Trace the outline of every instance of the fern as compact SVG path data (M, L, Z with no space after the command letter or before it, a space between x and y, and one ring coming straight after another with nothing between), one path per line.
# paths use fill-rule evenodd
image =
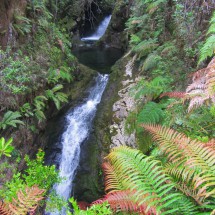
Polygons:
M62 92L57 92L63 88L63 85L59 85L61 84L57 85L53 88L50 90L46 90L46 97L54 101L56 107L59 111L61 104L61 102L68 102L68 98L66 94Z
M159 76L157 76L157 77L150 81L147 81L143 79L141 79L138 83L133 89L135 92L135 99L139 99L143 97L144 96L149 100L155 99L159 97L161 93L163 93L164 90L168 89L170 82L169 80L163 77Z
M0 214L3 215L15 215L13 214L12 213L8 208L6 204L4 202L0 201Z
M186 93L184 92L165 92L167 93L162 93L160 96L160 98L167 96L173 98L185 98L186 97Z
M115 173L113 166L108 162L104 162L102 165L103 170L105 175L105 191L109 193L122 190L125 189L126 186L123 186L123 183L119 180L119 176L118 175L116 171Z
M18 111L14 112L13 111L9 111L5 113L1 122L0 123L0 129L4 129L3 130L7 128L8 126L17 127L17 124L21 124L24 125L24 123L20 120L18 119L22 116L21 115Z
M163 109L162 111L163 105L153 102L148 102L143 108L138 115L137 120L137 124L144 123L157 123L161 122L165 115Z
M162 58L158 55L156 54L150 54L146 59L143 64L142 69L142 71L147 71L151 69L152 69L157 66L157 65Z
M34 103L33 103L35 107L34 112L34 113L36 117L39 121L42 121L46 119L44 112L44 110L46 106L45 101L47 101L48 100L46 96L38 96L34 98Z
M215 58L213 58L206 68L200 70L192 74L193 79L193 83L189 85L184 93L182 92L168 92L161 95L161 97L166 96L179 98L183 98L185 100L190 100L189 106L188 108L188 112L190 112L194 109L199 107L206 103L210 103L215 104L215 71L214 73L215 65Z
M184 168L180 174L178 169L176 169L178 175L182 175L183 172L186 171L186 176L189 176L189 180L193 179L192 180L193 186L193 191L198 191L197 194L201 193L200 197L207 198L215 195L215 150L212 148L205 145L205 144L195 140L192 140L184 135L177 132L171 129L163 127L159 125L148 125L144 124L143 126L147 131L151 133L154 140L158 143L160 148L168 157L169 161L177 165L176 168L183 164ZM195 176L192 175L195 173Z
M215 14L214 12L210 22L210 27L208 31L209 36L210 35L207 39L205 43L201 49L200 52L200 56L198 64L199 64L205 60L209 57L213 56L215 51L215 33L214 29L215 23Z
M150 207L148 210L148 205L144 204L139 205L137 201L136 203L135 196L135 191L131 191L128 190L124 191L118 191L111 193L107 194L105 197L94 202L91 204L101 204L104 202L108 202L112 210L116 212L121 211L136 213L141 214L146 214L150 215L157 214L156 210L154 207Z
M46 104L45 105L45 101L47 101L47 98L44 96L36 96L34 99L34 105L36 108L36 109L40 110L45 108Z
M27 187L23 193L23 191L19 191L17 194L17 200L13 199L13 202L8 205L9 210L14 214L19 215L24 215L28 213L33 214L33 213L36 209L37 208L39 203L44 197L43 197L45 190L40 189L36 186L34 186L30 188Z
M166 0L157 0L154 2L149 4L149 6L147 8L147 13L148 11L151 15L152 14L158 9L160 4L162 3L166 3L168 1Z
M151 53L158 45L155 40L149 39L150 40L145 40L136 45L132 50L138 54L139 58L144 57Z
M130 190L135 191L130 198L135 198L139 205L146 204L147 208L145 212L153 208L155 209L157 214L161 213L166 214L170 214L181 211L188 211L183 214L195 214L194 205L180 193L174 191L174 183L172 183L170 179L164 172L161 166L159 161L154 160L152 157L148 157L142 154L140 151L127 148L128 147L120 147L118 148L114 148L111 152L107 157L113 167L120 182L123 182L126 189L124 190ZM180 201L183 198L186 199L182 207ZM174 203L181 206L173 207ZM113 190L115 187L113 184Z

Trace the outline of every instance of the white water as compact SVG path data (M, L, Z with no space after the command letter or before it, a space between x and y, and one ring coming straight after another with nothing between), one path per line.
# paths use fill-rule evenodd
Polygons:
M63 134L61 139L62 145L62 155L59 170L60 177L66 178L61 183L54 186L56 193L63 197L66 200L68 200L72 192L72 184L79 161L81 146L82 143L88 136L92 122L96 112L97 105L100 103L102 95L104 91L108 81L108 75L101 75L100 73L96 79L96 85L91 89L90 93L86 101L82 104L73 109L66 117L67 125L66 129ZM47 212L46 214L53 215L66 215L65 210L60 212L56 212L52 213Z
M108 26L111 19L111 15L108 16L104 18L104 19L98 27L95 33L94 33L90 36L88 37L84 37L80 39L83 41L96 41L100 39L104 34Z

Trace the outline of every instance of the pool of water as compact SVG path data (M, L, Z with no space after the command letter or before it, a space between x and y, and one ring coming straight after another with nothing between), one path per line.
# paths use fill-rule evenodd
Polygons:
M73 52L74 55L78 58L79 62L99 72L100 73L110 73L110 69L118 59L122 57L123 53L120 49L113 48L109 47L98 47L91 45L88 44L88 45L74 49Z

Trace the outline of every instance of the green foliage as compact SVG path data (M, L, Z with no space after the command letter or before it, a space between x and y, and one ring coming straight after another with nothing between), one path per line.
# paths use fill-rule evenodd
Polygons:
M31 20L24 16L20 15L17 13L15 13L14 16L14 23L12 25L13 30L18 33L22 35L24 35L30 33L32 28L31 21Z
M40 151L39 151L35 160L30 160L28 156L25 157L27 168L23 174L19 173L14 174L12 180L5 183L4 188L0 190L0 197L4 199L7 202L11 202L13 198L17 199L17 193L19 190L23 190L23 192L26 187L31 187L35 185L36 185L41 189L45 189L46 193L53 185L54 184L60 182L60 180L57 172L56 171L55 166L45 166L44 163L44 152Z
M213 56L215 49L215 34L213 35L212 35L209 37L207 39L205 43L201 49L200 52L200 56L199 63L205 60L209 57Z
M137 53L138 53L139 58L144 57L151 53L157 46L158 48L158 45L155 40L149 39L150 40L146 40L142 41L136 45L133 49L134 52Z
M176 130L185 134L193 139L198 139L202 140L202 138L204 139L213 138L215 137L214 120L215 120L208 107L202 107L193 111L189 114L187 112L187 108L180 103L173 103L176 101L172 101L173 105L170 106L166 112L166 115L164 124L173 128Z
M146 71L150 70L154 68L158 65L162 58L158 55L153 53L151 54L149 54L147 58L145 60L142 67L142 71Z
M171 80L168 80L170 79L163 77L159 76L150 81L146 81L144 78L140 80L137 84L132 90L135 94L135 98L138 99L140 99L144 97L145 96L147 100L155 99L163 92L168 90L169 87L170 89Z
M46 106L45 101L47 101L47 98L44 96L38 96L34 98L34 102L33 105L35 106L34 113L37 118L40 121L44 121L42 120L46 119L45 115L43 111L44 111L45 107Z
M21 108L20 106L20 112L23 116L27 117L31 117L34 116L34 115L31 109L32 109L30 104L29 103L25 103Z
M157 0L153 2L151 1L147 1L150 3L147 8L147 10L151 15L153 13L159 8L160 4L165 3L168 1L166 0Z
M19 119L21 116L20 112L16 111L17 112L9 111L5 113L1 122L0 123L0 129L4 129L3 130L9 127L9 126L16 127L17 127L17 124L21 124L24 125L24 123L20 120Z
M58 195L55 191L56 190L53 190L49 193L48 198L46 202L46 211L51 212L58 212L62 210L62 208L68 209L68 202L62 197Z
M164 119L165 113L163 110L164 106L164 105L153 102L147 102L149 103L145 104L143 108L140 112L137 117L137 122L138 124L143 123L159 123Z
M6 141L3 137L1 138L0 139L0 158L4 155L8 157L11 157L11 154L14 149L13 145L12 147L11 144L13 140L11 137L9 140Z
M215 153L213 148L214 146L209 144L205 144L199 141L188 138L183 134L174 131L174 130L158 125L143 124L143 126L152 136L154 141L158 143L160 149L166 156L168 161L165 167L167 173L173 177L172 180L176 182L176 187L188 196L189 196L195 200L197 204L204 208L214 208L214 195L215 191L214 186L215 177L214 166L214 159Z
M6 61L1 65L5 65L2 71L3 76L0 85L3 89L7 89L9 90L14 94L21 94L26 92L30 90L29 85L32 79L31 77L31 73L32 72L28 71L28 66L30 62L30 59L22 54L23 53L17 53L17 55L13 57L16 58L14 57L19 58L15 60L12 56L6 59L0 59L0 64L2 60L3 61Z
M102 204L97 204L92 206L86 210L80 210L77 204L77 203L74 198L70 198L70 200L69 200L72 205L74 212L77 215L108 215L112 214L112 213L107 202L105 202ZM67 215L72 215L72 213L68 212L67 211Z
M62 89L63 89L63 85L56 85L55 87L50 90L46 90L46 97L54 101L56 108L59 110L61 106L61 102L68 102L68 101L67 97L68 98L66 94L61 92L57 92Z
M140 37L134 34L132 34L129 42L130 42L131 45L136 45L140 43L141 41Z
M215 23L215 14L214 12L210 22L210 26L208 31L208 35L210 35L207 39L200 51L199 63L203 62L205 60L209 57L213 56L215 51L215 29L214 31Z

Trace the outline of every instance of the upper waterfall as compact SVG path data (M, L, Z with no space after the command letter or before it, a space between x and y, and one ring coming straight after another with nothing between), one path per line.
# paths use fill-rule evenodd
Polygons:
M110 15L106 17L105 17L98 27L96 31L91 36L87 37L84 37L80 39L83 41L96 41L100 39L104 34L109 24L111 19L111 15Z

